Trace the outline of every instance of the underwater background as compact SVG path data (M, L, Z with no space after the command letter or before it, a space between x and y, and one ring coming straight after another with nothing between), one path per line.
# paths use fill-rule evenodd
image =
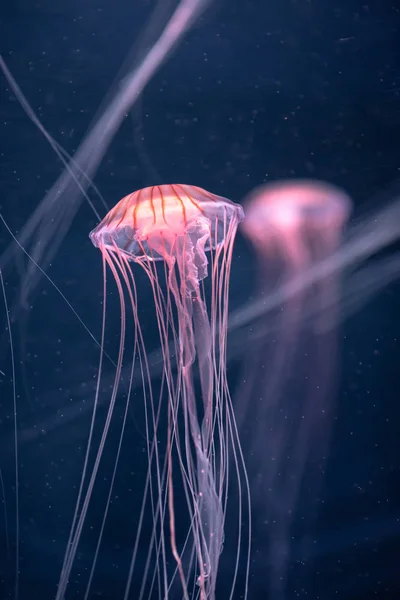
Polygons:
M304 177L328 181L346 190L355 204L350 225L400 193L400 9L391 1L220 1L211 4L150 83L118 132L93 180L110 207L129 192L148 185L177 181L200 186L240 203L250 190L265 181ZM400 285L393 281L338 326L339 356L329 452L316 504L318 513L305 554L296 535L290 540L291 556L284 598L363 600L400 598L400 459L399 444L400 400ZM43 277L28 304L16 313L12 324L17 385L19 472L20 600L47 600L54 597L76 498L91 414L100 351L56 289ZM141 35L156 3L101 0L15 0L0 7L0 54L47 130L71 154L76 150L128 56L138 62L160 31L176 3L166 1L148 35ZM62 171L61 163L0 76L0 212L13 232L18 232ZM140 388L133 395L125 449L118 471L115 495L90 598L122 598L141 493L137 482L147 469ZM102 309L102 260L87 236L97 222L87 203L83 204L47 273L96 337L100 336ZM0 600L15 598L15 480L14 429L9 334L2 305L0 357ZM83 598L104 504L118 431L117 427L99 477L99 501L94 497L67 598ZM249 600L273 599L268 582L268 543L270 532L262 497L257 498L254 516L255 528ZM239 233L233 257L230 303L234 310L255 294L256 261L248 245ZM138 275L141 320L157 377L159 341L143 272ZM116 293L110 297L106 349L113 357L117 353L119 321ZM23 256L17 256L13 268L3 271L10 307L17 296ZM99 411L105 414L114 370L105 364ZM228 362L228 377L234 390L239 385L235 361ZM217 598L224 599L225 562L221 560ZM0 224L0 252L11 244L10 234ZM244 352L251 352L250 334L243 330ZM300 498L295 518L301 522L305 500ZM297 368L312 371L305 358ZM399 248L394 244L383 252L391 255ZM244 432L244 452L250 432Z

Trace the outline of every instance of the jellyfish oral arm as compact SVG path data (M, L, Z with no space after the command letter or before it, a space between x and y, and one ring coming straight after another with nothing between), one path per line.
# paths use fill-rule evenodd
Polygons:
M201 598L213 598L223 537L223 518L221 498L217 492L212 460L213 445L211 432L212 426L213 378L211 331L206 306L197 283L197 289L189 293L185 282L189 282L190 289L194 288L195 275L187 271L191 268L197 270L193 263L184 260L178 252L176 260L179 273L180 287L175 274L175 263L170 261L171 269L168 278L170 288L175 300L178 311L179 348L175 349L180 357L178 362L181 366L183 408L187 415L187 420L195 452L196 470L190 474L192 493L196 551L200 573L197 581L200 588ZM192 366L196 358L196 353L199 366L204 410L202 424L200 428L192 372ZM187 469L190 470L190 460Z

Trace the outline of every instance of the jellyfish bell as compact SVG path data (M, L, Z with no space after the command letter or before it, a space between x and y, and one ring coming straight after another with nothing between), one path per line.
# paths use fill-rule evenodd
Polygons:
M296 224L310 227L319 226L337 226L343 223L351 209L351 200L344 191L328 183L309 180L295 180L284 182L276 182L264 185L254 189L247 196L245 201L248 207L246 218L243 228L248 230L262 223L263 219L268 219L284 227Z
M102 250L113 252L120 250L127 259L139 262L144 258L150 261L164 260L172 267L176 260L179 269L184 266L182 262L186 258L185 269L193 268L190 277L186 276L191 285L207 277L207 260L205 252L211 249L216 249L234 236L238 223L242 221L244 216L242 207L225 198L210 193L199 187L182 184L172 184L145 188L125 196L90 234L90 238L95 246ZM182 247L182 238L186 241Z
M338 241L338 237L351 211L351 200L345 192L330 184L311 180L295 180L291 181L270 183L255 189L246 197L246 220L242 226L243 232L257 248L258 252L274 250L281 250L283 258L294 267L307 267L307 257L309 258L310 248L306 249L306 244L325 244L326 248L325 254L334 250Z

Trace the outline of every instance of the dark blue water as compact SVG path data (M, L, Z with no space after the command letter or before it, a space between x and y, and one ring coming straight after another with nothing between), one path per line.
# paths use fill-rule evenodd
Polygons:
M196 184L239 202L249 190L265 180L304 177L327 180L346 189L355 201L355 220L367 211L369 199L398 180L400 124L400 13L392 2L376 2L238 2L214 2L148 87L110 146L94 181L110 206L131 190L157 183L179 181ZM398 287L394 282L342 326L338 333L340 354L331 448L318 498L318 516L304 556L300 539L293 538L285 598L362 600L399 598L400 590L400 472L398 430L400 417ZM99 350L54 287L42 278L27 311L19 312L12 325L17 382L20 496L20 600L47 600L54 597L72 516L88 433ZM162 24L162 18L143 42L140 35L154 5L149 2L18 0L0 7L0 52L43 124L70 154L75 151L134 44L139 57L154 40ZM0 78L0 212L16 233L60 174L63 167ZM111 521L106 530L91 598L117 599L122 596L141 497L139 482L146 470L141 392L134 392L125 447L117 479ZM93 333L100 336L102 287L100 257L87 237L97 220L84 202L48 272ZM0 553L0 600L14 598L15 552L15 475L11 370L8 330L2 324L0 352ZM103 511L118 432L119 411L101 472L99 486L79 552L68 598L82 599ZM270 531L262 500L257 498L249 600L262 600L270 595L268 547ZM233 261L231 303L235 307L247 301L255 282L255 260L249 248L239 236ZM142 273L137 280L144 304L140 315L150 350L158 347L153 315L145 307L149 292ZM106 348L115 358L119 331L118 301L112 292ZM16 298L21 262L3 274L10 303ZM106 363L100 413L105 416L113 367ZM222 559L218 599L223 600L229 560ZM10 244L9 233L0 226L0 251ZM232 368L227 374L235 387L238 378Z

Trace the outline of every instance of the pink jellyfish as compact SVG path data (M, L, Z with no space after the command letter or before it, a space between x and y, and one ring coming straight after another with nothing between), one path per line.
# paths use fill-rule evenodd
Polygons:
M106 423L94 467L89 477L86 495L80 490L57 597L62 599L75 556L115 403L126 343L127 311L132 312L134 334L131 384L135 367L141 371L146 408L148 447L148 473L143 497L142 514L150 510L153 521L153 533L148 543L148 563L152 562L159 575L160 597L169 598L172 586L180 582L180 596L187 600L192 596L190 585L197 583L201 600L214 599L219 560L224 540L224 523L228 497L228 476L236 471L240 506L237 531L238 537L230 599L235 589L241 552L242 498L250 497L228 388L226 372L226 344L228 320L228 293L233 247L238 224L244 217L241 206L195 186L176 184L144 188L124 197L89 235L93 243L102 253L105 277L108 266L118 287L121 310L121 333L116 376ZM161 392L155 393L150 377L144 336L138 312L138 299L133 262L143 267L150 284L164 361ZM187 515L176 514L174 496L177 484L186 497ZM129 595L143 518L141 517L133 552L125 597ZM161 423L167 424L165 449L159 448ZM187 523L186 537L180 539L177 533L177 521ZM198 391L192 369L198 368L200 384ZM246 560L248 573L249 551L247 547ZM167 529L170 546L164 537ZM141 598L146 581L137 597ZM249 545L250 533L246 537Z
M328 184L306 180L270 184L257 189L248 196L246 203L246 218L241 229L255 248L258 260L259 290L266 307L263 315L258 318L251 359L246 366L244 380L237 398L238 421L242 430L250 432L252 462L249 466L252 479L252 496L262 503L261 514L269 525L271 570L270 587L276 598L285 594L287 566L291 558L289 540L293 539L293 523L303 481L316 492L316 474L323 472L323 460L328 439L331 408L331 390L335 361L335 331L338 294L338 273L323 268L339 247L342 231L350 212L351 202L344 192ZM302 508L303 534L308 534L309 520ZM316 268L319 276L309 277ZM310 501L315 502L316 494Z

